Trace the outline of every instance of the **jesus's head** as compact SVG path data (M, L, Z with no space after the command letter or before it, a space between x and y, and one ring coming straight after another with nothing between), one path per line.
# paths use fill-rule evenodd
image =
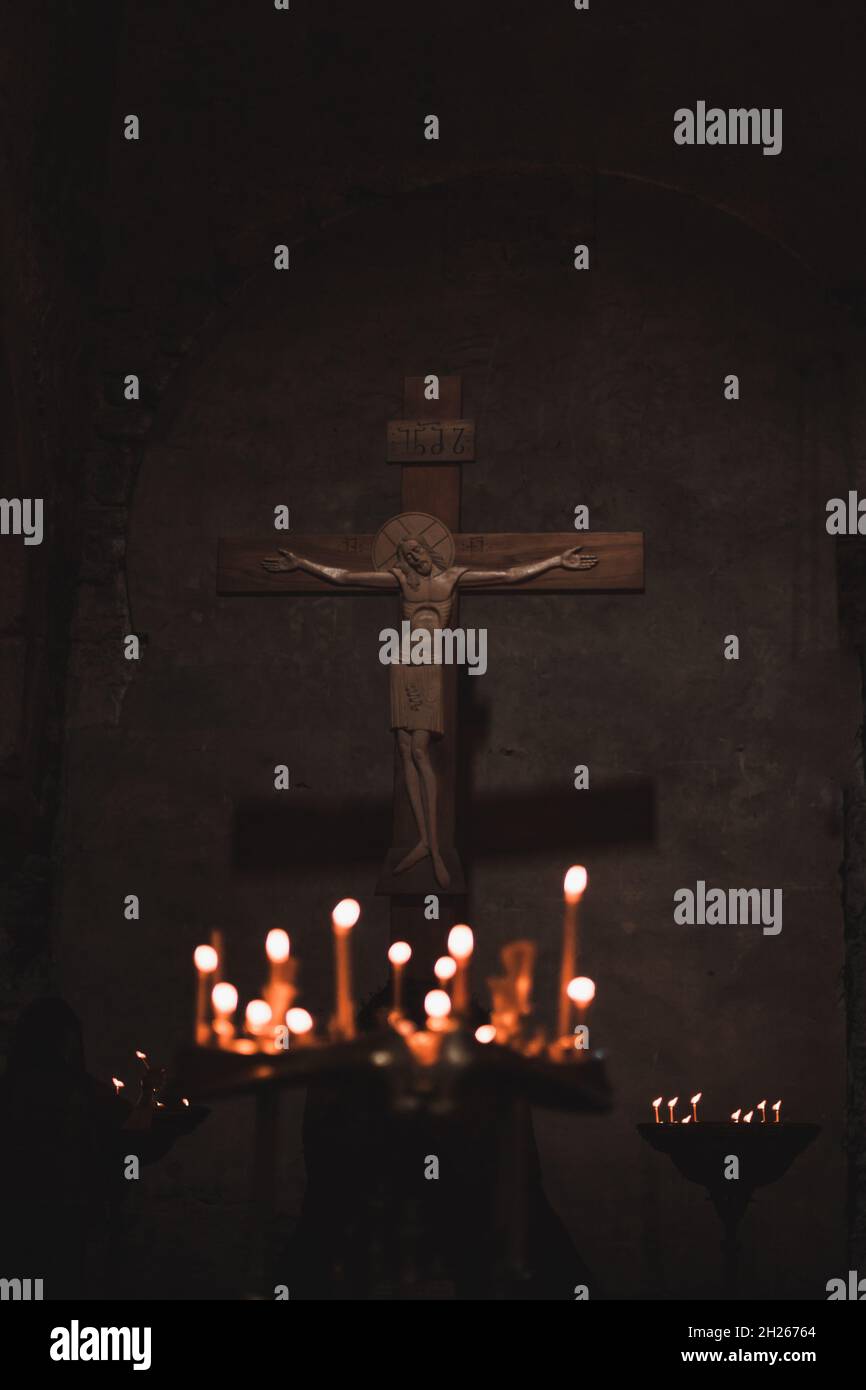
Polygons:
M418 576L426 577L432 574L435 566L444 570L445 565L440 556L417 537L408 537L399 541L396 548L398 564L407 576L411 584L416 588L420 581Z

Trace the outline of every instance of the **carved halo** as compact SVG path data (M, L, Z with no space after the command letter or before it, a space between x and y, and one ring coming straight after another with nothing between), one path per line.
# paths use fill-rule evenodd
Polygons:
M373 565L378 570L390 570L398 564L397 546L400 541L411 538L417 539L438 555L449 569L453 564L456 549L452 532L437 518L429 514L417 512L406 512L393 517L381 527L374 540L372 550Z

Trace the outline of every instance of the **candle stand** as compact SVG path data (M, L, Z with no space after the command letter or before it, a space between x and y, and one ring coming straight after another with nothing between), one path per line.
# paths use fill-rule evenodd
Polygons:
M421 1062L400 1032L389 1026L344 1042L292 1041L291 1050L281 1055L245 1055L214 1048L191 1048L181 1053L176 1064L180 1081L191 1094L212 1100L251 1094L257 1103L252 1171L252 1198L257 1230L252 1286L272 1297L274 1211L278 1146L275 1141L279 1090L303 1087L345 1090L355 1104L369 1105L370 1115L384 1113L390 1123L411 1123L415 1116L442 1127L442 1133L487 1102L502 1119L503 1129L497 1205L503 1221L503 1246L499 1276L503 1290L517 1288L531 1277L526 1246L527 1213L521 1124L530 1104L573 1113L605 1113L612 1104L603 1055L577 1052L561 1061L525 1056L511 1047L476 1042L470 1027L456 1027L443 1034L435 1061Z
M722 1244L725 1298L733 1299L737 1294L740 1248L737 1238L740 1223L756 1189L774 1183L783 1177L794 1161L814 1140L820 1132L820 1125L805 1123L761 1123L701 1122L688 1124L640 1123L637 1129L642 1138L656 1150L668 1155L679 1172L688 1180L705 1188L722 1225L723 1234ZM724 1175L727 1155L735 1155L739 1160L739 1178L727 1180Z
M361 1229L375 1207L384 1232L368 1230L366 1248L401 1245L400 1287L411 1288L410 1267L451 1266L455 1289L521 1289L532 1298L555 1259L544 1254L543 1229L563 1266L579 1262L562 1252L570 1243L544 1198L529 1107L602 1113L612 1104L601 1054L588 1052L587 1010L597 991L591 978L574 975L578 957L578 907L589 878L583 866L571 866L564 880L566 907L556 1033L550 1039L531 1002L536 943L521 938L500 948L501 973L489 978L490 1011L473 1005L469 986L475 934L466 923L453 924L447 936L448 954L437 961L437 988L422 990L404 976L413 952L408 942L393 941L387 955L392 969L390 987L358 1014L353 1000L351 939L362 912L356 898L342 898L331 912L335 970L334 1009L321 1031L306 1008L295 1006L298 964L287 933L275 928L266 941L271 976L261 998L250 1000L243 1015L247 1037L237 1035L238 990L222 977L222 941L196 947L196 1046L180 1055L178 1071L187 1090L209 1098L251 1093L257 1101L252 1203L257 1215L255 1286L270 1286L279 1089L310 1087L304 1122L305 1157L314 1152L300 1224L306 1241L306 1289L325 1282L322 1230L328 1228L333 1272L344 1288L377 1288L376 1274L346 1276L363 1263ZM446 1153L451 1202L435 1211L410 1190L420 1153L436 1169L423 1176L439 1179L439 1149ZM423 1206L427 1223L424 1257L402 1238ZM308 1200L316 1209L319 1234L311 1239ZM367 1164L368 1181L353 1182ZM378 1262L383 1271L395 1262L389 1257ZM206 1016L209 985L213 1018ZM354 1191L355 1212L346 1201Z

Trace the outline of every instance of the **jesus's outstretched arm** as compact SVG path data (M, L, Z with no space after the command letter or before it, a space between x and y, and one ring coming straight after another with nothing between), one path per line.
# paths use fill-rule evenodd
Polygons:
M598 556L582 554L583 548L578 546L559 554L537 561L523 563L501 570L467 569L461 576L459 582L461 588L470 588L474 586L506 585L524 581L558 568L574 570L593 568L598 562Z
M398 583L391 571L357 571L335 566L323 565L285 549L279 549L276 555L267 557L262 562L262 567L272 573L282 573L300 569L323 580L339 585L355 585L364 587L394 590L398 588Z

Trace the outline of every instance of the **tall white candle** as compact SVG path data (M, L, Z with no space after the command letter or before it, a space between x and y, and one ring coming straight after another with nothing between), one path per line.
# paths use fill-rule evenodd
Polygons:
M221 1048L230 1048L234 1033L234 1028L231 1020L238 1003L238 993L236 988L228 982L220 982L213 987L211 998L215 1015L214 1030L217 1036L218 1044Z
M447 987L448 983L453 979L457 971L457 964L452 956L447 955L438 958L434 965L434 973L436 977L443 989Z
M444 990L437 989L427 992L424 1002L427 1026L428 1030L432 1032L440 1031L445 1027L445 1022L452 1009L452 1000Z
M207 1016L208 977L214 975L219 965L219 959L216 951L211 945L199 945L194 952L194 961L197 972L197 995L196 1008L195 1039L197 1046L205 1046L212 1041L211 1029Z
M273 1016L270 1004L263 999L254 999L247 1004L245 1012L245 1025L248 1032L256 1039L261 1039L272 1034L271 1024Z
M412 952L410 945L403 941L396 941L389 947L388 958L392 968L392 1013L398 1016L402 1014L402 993L403 975L406 965L411 958Z
M264 998L271 1007L273 1021L283 1018L292 1001L293 992L289 974L290 938L282 928L274 928L268 932L266 939L266 953L270 966L269 981L264 993Z
M474 947L474 936L470 927L464 924L457 924L451 928L447 939L448 949L456 964L452 987L451 1006L455 1015L461 1017L467 1013L469 1006L468 966Z
M335 947L336 1004L335 1011L335 1030L340 1038L350 1039L355 1037L355 1022L352 992L350 938L352 929L358 921L361 909L357 900L348 898L340 901L333 910L331 915Z
M587 870L582 866L576 865L570 868L565 875L563 887L565 904L564 911L562 949L557 1025L558 1037L565 1040L570 1031L571 1008L568 993L569 982L575 977L578 958L578 914L579 904L588 882Z
M578 1025L585 1025L588 1008L595 996L596 988L594 981L587 976L578 976L570 981L567 988L568 999L576 1006ZM575 1035L573 1044L577 1049L578 1039ZM578 1050L583 1054L584 1050L581 1037L581 1045Z

